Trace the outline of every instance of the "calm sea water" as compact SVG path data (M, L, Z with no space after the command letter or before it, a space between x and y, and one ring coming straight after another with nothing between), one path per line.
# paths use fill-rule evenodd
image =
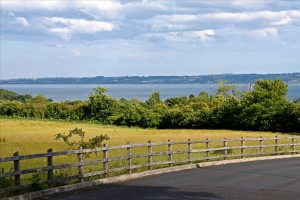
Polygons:
M117 99L124 98L128 99L135 98L144 101L148 98L150 93L154 91L159 91L163 100L170 97L189 96L190 94L197 95L201 92L207 92L208 94L212 94L216 91L217 85L211 84L149 84L145 85L133 84L124 84L120 85L110 84L101 85L101 87L108 88L108 95ZM90 94L93 93L93 88L98 87L99 85L88 84L78 85L60 84L56 85L52 84L40 84L36 85L24 84L1 84L0 87L21 94L30 94L34 96L38 94L42 94L56 102L60 101L73 100L83 100L87 99ZM287 94L287 98L291 101L300 97L300 84L289 84L288 87L289 90ZM249 85L238 85L239 89L243 89L244 88L249 89Z

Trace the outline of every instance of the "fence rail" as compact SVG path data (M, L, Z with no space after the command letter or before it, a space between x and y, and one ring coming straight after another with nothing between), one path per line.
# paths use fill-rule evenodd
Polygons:
M12 157L8 157L0 158L0 163L11 163L13 167L13 171L0 173L0 180L9 177L14 179L14 185L6 188L0 188L0 194L13 191L19 192L23 189L32 187L32 184L22 184L21 175L43 172L47 174L45 180L39 180L39 184L47 184L49 188L55 183L59 183L74 180L80 182L84 182L86 178L97 176L102 176L103 178L115 175L112 173L126 173L131 174L135 170L145 168L144 170L151 170L154 168L171 166L181 164L189 164L195 162L205 162L213 160L241 158L269 155L296 154L300 152L299 146L300 136L276 137L271 138L244 138L244 137L232 139L210 140L209 139L197 141L187 140L189 141L173 142L171 141L154 143L150 141L144 144L131 144L129 141L126 145L114 146L103 145L103 147L94 149L83 149L64 151L54 153L52 149L48 149L46 153L33 154L29 155L20 155L19 152L15 152ZM35 168L23 169L20 161L25 160L31 161L38 158L46 158L46 166ZM55 164L53 158L59 156L75 155L77 162L61 164ZM69 169L72 168L77 168L75 175L67 175L63 177L56 177L54 171L62 169ZM84 170L88 165L101 165L101 170L91 171L87 172ZM109 156L113 150L124 150L126 155ZM92 160L87 160L85 156L90 153L99 153L100 151L102 154L97 154L97 158ZM122 161L122 166L110 166L110 162ZM133 150L137 148L142 148L143 152L134 154ZM166 151L152 151L157 147L164 147ZM144 162L133 162L134 159L144 158ZM154 161L154 158L164 156L164 160Z

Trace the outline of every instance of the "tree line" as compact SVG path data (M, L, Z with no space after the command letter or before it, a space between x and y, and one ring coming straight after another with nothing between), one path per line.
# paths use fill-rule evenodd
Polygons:
M300 132L300 103L299 99L291 102L286 99L287 85L283 82L279 80L258 80L251 91L243 90L245 91L238 90L235 85L227 85L221 82L215 94L209 95L205 92L200 92L198 96L193 95L180 97L174 97L166 99L162 101L159 92L155 91L151 93L149 97L146 101L142 101L135 99L126 99L122 98L118 100L107 95L107 89L101 87L95 88L93 93L85 101L76 101L54 102L42 95L38 95L34 97L27 95L19 95L3 89L0 90L0 115L4 116L21 117L32 117L45 119L92 120L98 121L104 124L120 125L129 127L134 126L145 128L159 128L163 129L170 128L216 129L256 130L261 131L288 132Z

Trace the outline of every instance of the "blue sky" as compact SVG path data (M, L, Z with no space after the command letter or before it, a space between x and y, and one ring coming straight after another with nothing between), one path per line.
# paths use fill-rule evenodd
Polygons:
M102 0L68 1L42 0L28 1L1 0L1 79L51 77L91 77L95 76L158 75L194 75L232 73L287 73L300 71L300 2L296 0L187 0L156 0L132 1Z

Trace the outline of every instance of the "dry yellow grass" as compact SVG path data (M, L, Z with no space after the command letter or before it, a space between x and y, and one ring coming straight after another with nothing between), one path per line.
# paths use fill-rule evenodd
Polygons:
M86 139L101 134L106 134L111 137L111 140L105 142L110 146L123 145L130 141L133 144L147 143L150 139L153 142L166 142L169 138L173 141L186 141L190 138L192 140L218 139L229 138L239 138L243 136L247 138L257 138L261 136L267 138L274 137L276 133L264 132L233 131L231 130L199 130L187 129L163 130L134 128L111 126L106 126L97 124L68 122L47 121L18 119L0 119L0 157L8 157L12 156L14 152L19 151L20 155L25 155L39 153L44 153L50 148L57 152L70 149L69 147L61 141L54 140L54 136L59 133L68 133L70 129L81 128L86 132ZM21 169L32 169L47 166L47 158L40 158L20 161ZM65 155L63 156L57 156L53 158L54 165L78 162L76 155ZM67 169L54 170L54 177L63 177L77 175L77 167ZM127 149L109 150L109 158L127 156ZM84 173L103 170L102 163L84 166ZM127 160L122 160L109 162L110 169L127 166ZM13 170L13 162L8 162L4 163L0 163L0 169L9 172ZM21 176L21 180L22 184L28 184L32 182L33 174L26 174ZM132 165L147 164L147 157L142 158L132 158ZM132 154L138 154L147 153L147 147L138 147L132 149ZM165 145L163 146L153 146L153 152L166 152L169 148ZM163 156L153 156L153 162L163 162L168 160L168 155ZM173 154L173 160L182 160L187 159L187 154ZM102 151L97 154L91 154L85 161L102 158ZM188 145L173 145L173 150L186 150ZM193 144L193 149L201 149L205 148L205 143L200 144ZM218 147L222 147L223 142L218 142L210 144L210 148ZM191 156L198 158L205 157L205 153L195 153ZM45 181L47 177L47 172L39 172L39 176ZM247 141L246 145L258 145L260 141ZM231 142L228 146L239 146L241 141ZM246 153L258 153L259 149L249 149ZM232 154L240 154L240 149L234 149ZM110 173L109 176L114 176L120 173L126 173L126 170L118 173ZM270 141L264 141L264 144L274 144L274 140ZM147 170L147 167L134 170L139 171ZM217 152L211 151L210 153L211 157L215 153L219 155ZM277 133L279 137L284 134ZM274 150L273 146L270 151Z
M112 126L107 126L96 124L80 123L68 122L40 121L21 119L0 119L0 138L6 142L0 142L0 157L4 157L11 156L14 152L19 151L21 155L46 152L47 149L51 148L55 151L59 151L69 149L62 141L54 141L54 135L60 133L68 133L69 130L75 128L82 128L86 133L86 139L101 134L108 134L112 139L106 142L110 146L125 144L128 142L135 143L147 143L148 139L154 142L164 142L171 138L174 141L186 141L190 138L193 140L203 140L207 138L211 139L232 138L240 138L241 136L248 137L254 137L258 138L259 136L268 137L274 137L276 133L264 132L234 131L230 130L200 130L186 129L164 130L150 129L132 128ZM283 135L278 132L278 136Z

